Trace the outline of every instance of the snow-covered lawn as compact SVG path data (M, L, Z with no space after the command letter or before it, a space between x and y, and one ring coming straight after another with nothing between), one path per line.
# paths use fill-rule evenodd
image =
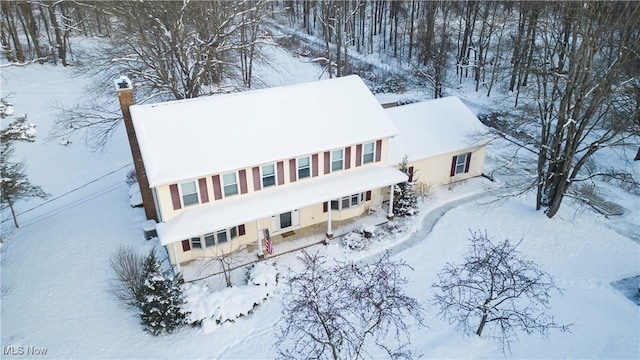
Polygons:
M110 358L114 359L167 358L215 358L270 359L276 356L275 335L282 324L280 314L282 295L278 291L246 316L204 331L200 328L185 328L171 335L155 337L143 332L136 314L108 293L109 257L118 246L125 244L136 246L143 254L158 243L145 240L140 224L144 219L143 210L130 208L128 187L125 183L126 168L116 170L131 161L123 129L119 129L110 147L103 153L89 153L77 142L67 146L43 141L52 122L52 101L68 102L83 94L82 79L69 79L65 68L33 65L26 68L3 69L2 82L3 96L9 92L17 94L11 100L17 114L28 113L30 120L38 125L39 137L35 144L20 144L17 153L29 164L28 173L32 181L57 196L113 171L117 171L91 184L21 216L23 228L13 231L3 224L2 236L5 241L2 258L1 345L46 348L48 358ZM486 230L493 240L523 240L519 248L526 257L554 276L565 295L552 298L551 312L561 324L573 323L572 333L553 333L549 339L521 334L507 358L640 358L640 308L611 286L611 282L640 274L640 245L607 226L618 219L607 220L588 211L577 211L567 204L553 220L532 209L534 202L530 195L490 204L486 193L487 179L476 179L456 186L451 191L444 187L436 189L406 231L382 242L375 242L364 252L349 251L337 242L311 247L330 257L363 259L390 248L395 257L403 257L412 267L408 292L427 305L432 295L431 284L437 279L436 272L448 262L459 262L466 249L469 230ZM438 318L436 309L427 307L426 328L411 328L413 352L427 358L503 358L500 347L489 339L460 335L453 326ZM298 64L280 54L285 74L298 74L289 80L317 78L318 71L310 64ZM300 265L295 253L269 259L283 272ZM638 222L622 222L623 233L638 233ZM636 217L639 198L627 200ZM31 202L19 205L21 212L39 203ZM489 153L501 151L498 144L489 146ZM619 191L616 197L629 196Z

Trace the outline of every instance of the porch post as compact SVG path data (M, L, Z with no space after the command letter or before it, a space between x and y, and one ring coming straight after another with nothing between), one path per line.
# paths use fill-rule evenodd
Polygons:
M172 245L172 251L176 269L176 274L181 272L181 267L178 259L176 246L176 242L173 242Z
M333 238L332 227L331 213L332 213L331 205L331 201L329 201L327 205L328 214L327 223L327 229L326 238L329 239Z
M389 205L389 209L387 217L390 221L391 220L394 218L393 210L394 192L394 184L390 185L390 192Z
M256 220L257 238L257 246L258 250L257 255L259 259L265 258L264 257L264 255L262 245L261 236L260 221L258 220Z

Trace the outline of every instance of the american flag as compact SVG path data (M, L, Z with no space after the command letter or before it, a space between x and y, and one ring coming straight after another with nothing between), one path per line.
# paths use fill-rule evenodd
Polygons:
M272 241L270 237L269 230L270 229L264 229L265 248L267 252L270 256L273 252Z

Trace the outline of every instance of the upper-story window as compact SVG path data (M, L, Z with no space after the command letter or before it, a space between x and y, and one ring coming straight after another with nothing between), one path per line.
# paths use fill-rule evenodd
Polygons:
M372 143L368 143L364 144L363 148L363 164L366 164L374 161L375 147L375 142L370 142Z
M305 178L310 176L310 157L306 156L308 157L299 158L297 161L298 171L298 179L300 179Z
M343 168L343 154L344 150L342 149L338 149L340 150L336 150L332 151L331 169L332 173L334 171L342 170Z
M226 174L222 175L224 196L229 196L233 195L238 194L238 187L236 174L235 172L233 173Z
M183 205L186 206L199 203L198 199L198 195L195 180L190 182L184 183L181 184L181 188Z
M276 179L275 168L274 164L269 164L271 165L266 165L262 166L262 187L264 188L275 185L276 183Z

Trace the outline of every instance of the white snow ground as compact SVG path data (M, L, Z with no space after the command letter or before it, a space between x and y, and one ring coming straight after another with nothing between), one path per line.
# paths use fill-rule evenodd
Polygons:
M173 335L154 337L142 331L137 316L107 292L108 258L120 244L131 244L145 252L156 244L145 240L140 225L144 218L142 210L130 208L124 168L76 191L20 216L22 227L14 232L6 222L2 225L3 250L1 271L3 292L1 304L1 345L6 346L33 346L47 349L47 358L110 358L114 359L169 358L272 358L276 355L275 334L280 324L281 294L266 301L251 314L232 323L226 323L206 334L199 328L186 328ZM454 207L441 217L429 233L415 224L414 235L400 235L401 243L377 244L364 253L347 252L337 244L313 247L330 256L360 258L375 254L387 246L392 247L396 256L404 258L415 270L406 275L410 278L409 293L426 303L430 299L436 273L445 263L459 261L466 248L468 230L487 230L493 239L523 240L519 250L553 276L565 291L564 296L554 296L550 308L559 323L573 323L573 332L552 334L550 338L522 335L506 358L587 358L640 359L640 309L609 284L613 281L640 274L640 245L609 228L617 219L605 220L589 211L579 212L566 205L553 220L534 210L531 195L495 204L486 204L487 198L479 198ZM57 196L128 164L130 157L123 129L119 129L108 149L102 153L88 153L79 142L66 146L44 141L53 118L52 101L69 102L82 95L84 79L66 77L70 71L61 67L31 65L26 68L5 68L2 72L2 95L16 93L12 101L17 114L28 113L30 120L38 125L39 137L35 144L20 144L16 153L27 162L30 179ZM428 308L426 322L430 328L411 328L414 352L426 358L503 358L500 348L489 339L460 335L453 326L439 319L434 308ZM436 190L419 217L427 223L434 223L440 211L427 212L436 204L446 207L451 200L483 191L484 179L455 186L452 192L443 187ZM291 77L281 83L291 83L316 79L320 71L311 64L302 64L277 51L277 61ZM298 266L295 253L277 258L279 270ZM638 220L622 222L625 232L638 234ZM637 201L629 200L632 218L638 219ZM18 205L21 212L42 202L30 201ZM490 145L489 153L501 151L500 145ZM616 197L630 196L613 188Z

